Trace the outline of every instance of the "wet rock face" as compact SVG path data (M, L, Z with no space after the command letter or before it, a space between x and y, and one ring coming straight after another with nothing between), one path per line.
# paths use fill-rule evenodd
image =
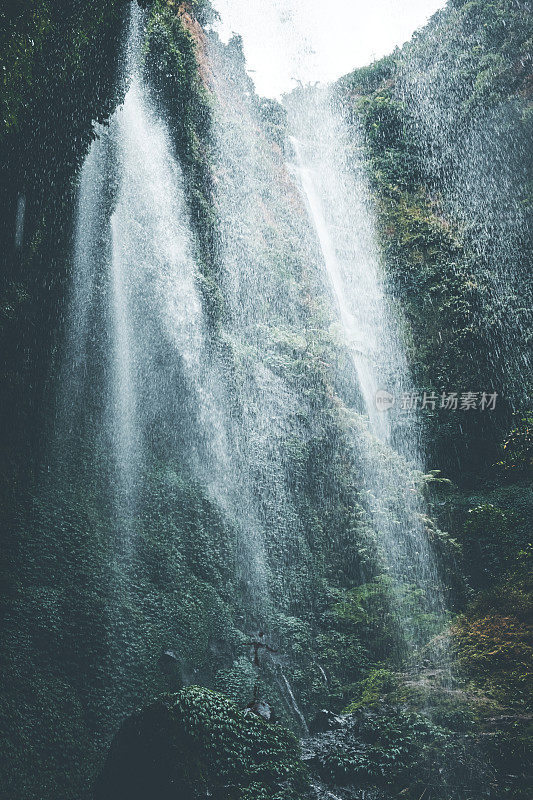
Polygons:
M419 775L412 775L414 765L422 756L422 747L428 736L428 730L420 720L391 707L372 710L366 709L350 714L336 715L323 710L317 714L311 725L313 735L303 743L303 759L317 779L318 784L324 786L320 798L336 797L340 800L357 800L362 797L382 800L386 800L396 792L403 791L408 792L412 784L418 784Z
M310 734L312 735L325 732L338 726L343 722L341 717L326 709L322 709L316 713L309 726Z
M486 765L466 733L453 732L431 722L429 718L402 705L394 705L382 701L345 714L337 715L325 710L318 712L310 726L312 735L302 742L302 757L312 776L312 782L317 800L391 800L400 797L410 800L418 800L427 787L431 787L431 797L435 800L463 800L467 797L492 797L487 788L488 775Z
M125 721L113 742L103 771L96 783L94 794L95 800L110 800L121 797L130 797L134 800L148 800L151 793L161 800L184 796L189 784L200 777L199 765L192 760L189 765L190 775L186 774L185 760L188 756L182 742L182 733L174 725L170 708L166 703L160 701ZM205 792L197 797L205 797Z
M236 800L306 800L311 796L297 740L288 730L267 722L255 713L244 714L229 700L220 694L196 687L187 687L176 694L163 697L125 721L113 742L104 768L96 783L93 796L95 800Z
M255 700L249 704L245 710L245 715L252 713L261 718L267 722L273 722L275 718L274 712L271 706L266 701L260 700Z
M358 789L353 788L349 789L337 787L333 790L319 783L312 784L316 800L392 800L391 795L386 795L378 790Z

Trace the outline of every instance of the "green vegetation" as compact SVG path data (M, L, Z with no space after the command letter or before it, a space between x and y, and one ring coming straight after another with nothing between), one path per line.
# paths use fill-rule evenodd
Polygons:
M301 207L283 182L270 181L252 211L276 210L254 268L269 271L275 291L296 309L290 326L281 314L254 332L223 336L227 313L220 284L219 227L213 199L220 173L214 140L215 98L206 67L206 24L214 13L207 1L146 0L145 77L168 125L183 172L212 341L237 392L250 361L268 369L302 400L274 447L281 451L296 522L293 538L272 523L266 558L285 565L283 574L267 576L278 607L267 612L268 632L280 653L279 665L267 661L259 678L244 644L257 621L248 609L246 576L240 575L238 535L171 447L153 442L142 496L127 522L136 541L132 553L118 555L110 534L116 523L108 492L114 471L99 439L94 406L81 410L69 439L44 459L54 409L50 376L58 367L76 209L76 177L98 121L104 123L124 93L120 56L128 2L19 0L0 10L0 160L7 212L0 226L2 269L0 316L4 358L0 394L6 411L2 468L3 561L0 567L1 670L0 727L6 747L1 789L12 800L87 799L114 734L136 707L146 706L122 725L100 780L98 798L165 796L171 780L187 798L206 795L223 800L308 800L309 785L294 733L300 731L281 675L282 668L308 721L320 707L342 715L343 723L313 736L306 758L313 780L368 789L382 800L528 799L529 791L531 660L531 523L533 519L530 375L516 360L531 341L530 180L526 156L531 129L530 20L528 2L453 0L402 50L339 81L338 92L351 124L361 130L389 289L397 299L415 383L426 391L499 391L495 413L428 412L425 445L433 472L421 479L429 506L428 528L443 565L453 618L448 631L461 672L450 681L434 665L447 637L421 603L421 589L379 572L379 542L359 490L350 437L364 435L330 380L327 365L342 358L334 332L326 329L313 249L300 241L292 217ZM231 97L248 97L242 108L258 126L257 174L282 174L287 117L280 104L253 95L238 37L224 47L213 37L208 44L224 66ZM392 586L426 637L424 651L406 655L398 646L397 618L390 602ZM480 187L494 202L483 221L467 190L495 162L494 185ZM282 724L272 725L242 711L258 684ZM15 250L12 233L19 194L27 199L24 243ZM429 109L414 101L409 75L424 76ZM495 265L501 263L515 278L494 283ZM179 657L162 667L160 654L170 647ZM403 469L376 447L386 469ZM242 241L246 241L246 219L235 219ZM509 307L518 333L510 335Z
M342 726L314 742L315 750L312 762L321 777L340 786L355 786L367 788L378 788L385 792L384 797L405 797L409 800L417 800L423 792L431 790L431 797L451 799L465 797L465 791L479 791L483 786L483 775L475 772L479 765L469 759L464 736L460 738L445 729L430 722L425 717L398 707L381 703L377 708L368 708L365 712L348 717Z
M190 219L198 238L201 271L203 278L201 286L207 312L214 326L219 322L223 301L216 279L218 272L216 257L216 231L212 195L212 181L210 149L211 107L210 93L198 67L206 53L201 53L203 32L190 23L190 18L183 13L187 6L177 12L173 4L165 0L155 0L151 5L146 35L145 56L145 73L152 88L154 97L165 115L186 177L186 192L190 210ZM192 7L201 6L200 22L209 12L209 4L195 2Z
M401 50L340 80L337 89L352 125L363 132L365 157L376 208L384 261L393 293L398 297L413 376L421 391L499 391L499 405L494 413L453 414L437 408L426 415L426 446L431 462L443 471L427 483L425 492L434 518L457 548L454 569L465 581L452 582L451 601L458 615L451 627L451 643L471 695L452 695L456 715L445 713L445 697L433 680L414 682L378 663L354 689L349 709L355 712L385 700L410 704L442 723L450 736L464 712L469 734L486 759L494 778L484 775L486 792L497 774L508 773L494 796L526 797L530 779L521 767L532 747L527 711L531 696L531 522L533 511L531 488L531 371L521 360L532 337L531 232L531 161L527 154L531 135L531 17L529 4L504 0L489 3L457 1L449 4ZM448 752L443 739L438 749ZM476 203L480 192L486 201Z
M212 797L216 800L303 800L308 788L296 738L278 725L271 725L252 715L245 716L234 704L222 695L197 687L192 687L161 699L126 721L115 739L104 771L98 782L95 800L111 800L121 796L141 800L150 797Z
M499 402L495 413L454 415L438 408L429 416L428 449L434 461L465 483L496 460L499 445L511 429L511 410L527 409L531 392L531 370L522 359L533 330L531 311L531 175L528 148L531 137L531 64L527 54L533 32L528 4L504 1L451 3L401 50L375 64L344 77L337 86L353 124L362 127L366 140L365 155L375 196L384 257L393 292L400 299L414 381L422 389L441 391L498 391ZM501 280L507 283L502 297Z
M1 116L0 143L10 134L26 125L30 115L51 98L50 92L57 92L56 98L62 97L65 103L73 103L73 98L65 91L67 84L77 85L84 95L76 97L79 113L91 122L92 118L104 119L111 106L105 96L112 73L112 65L108 60L104 69L96 63L117 36L118 27L123 19L124 2L119 0L109 3L98 1L92 4L67 2L63 0L48 2L41 0L19 0L15 2L7 1L0 12L0 65L3 83L0 99Z
M0 182L3 208L0 224L0 331L3 355L0 376L0 402L5 411L2 468L7 477L8 495L14 481L25 481L39 457L42 431L47 422L50 397L47 374L56 342L58 310L65 300L75 203L75 184L78 172L94 134L93 122L104 122L122 96L124 87L121 65L128 2L124 0L97 0L91 3L61 0L10 0L0 8ZM23 198L25 205L24 246L18 251L13 242L18 201Z

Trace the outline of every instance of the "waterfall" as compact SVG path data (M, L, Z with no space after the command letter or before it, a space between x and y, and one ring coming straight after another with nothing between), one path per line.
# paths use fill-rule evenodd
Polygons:
M378 536L383 571L390 576L392 597L407 640L417 640L405 587L423 590L428 613L437 613L441 597L413 475L420 466L416 423L396 408L387 414L375 407L376 393L384 387L399 395L410 383L392 309L385 294L366 187L360 169L355 178L342 158L342 123L321 94L319 108L287 106L291 120L295 163L288 171L284 153L266 137L249 83L230 67L223 47L212 40L209 53L214 93L212 153L216 178L213 199L217 221L218 286L223 302L218 342L210 328L200 289L197 234L191 226L185 181L168 126L152 101L140 64L143 15L134 3L128 44L126 97L107 126L100 126L81 172L67 335L62 430L68 430L73 451L80 435L91 444L111 490L115 562L127 595L134 583L137 531L142 527L142 498L152 470L178 459L180 471L198 486L236 536L236 570L247 620L269 622L298 603L312 603L313 553L294 487L294 452L310 441L327 435L321 410L316 408L312 384L303 386L299 370L311 363L318 319L309 313L311 295L320 296L321 309L350 358L343 380L353 385L360 400L348 426L366 505ZM304 730L306 724L285 676L284 690Z
M399 332L399 324L393 303L386 295L380 254L373 228L372 211L363 165L350 146L342 116L327 89L295 92L287 98L294 156L293 171L299 182L318 241L332 300L332 310L351 358L353 375L361 394L360 412L368 419L368 426L354 426L354 443L367 502L379 540L384 571L391 579L392 604L405 639L412 644L423 644L427 634L418 630L416 616L435 615L436 630L442 623L444 601L435 560L429 544L424 505L416 485L416 476L424 467L419 442L420 422L405 400L413 391ZM424 593L420 608L409 608L411 591ZM379 405L379 395L384 392L391 400L389 409Z
M288 167L265 138L249 79L234 68L229 57L215 39L208 40L208 54L214 93L213 154L217 178L214 197L219 226L218 255L221 270L220 283L225 301L224 337L231 349L238 374L236 397L240 417L235 441L243 469L249 477L259 537L265 542L278 607L305 592L300 576L311 557L290 487L287 440L308 441L316 432L315 412L303 390L282 367L281 342L299 342L303 354L315 337L303 296L312 280L312 291L324 295L332 329L349 355L349 367L331 369L331 380L356 387L359 403L349 425L360 490L377 535L380 563L403 642L402 648L428 641L427 620L431 618L434 632L442 628L443 594L428 537L428 521L417 483L424 464L420 446L420 420L401 400L413 391L394 304L387 294L364 169L350 147L341 111L334 108L327 90L298 90L285 98L295 162ZM386 391L395 399L391 409L378 406L380 393ZM304 286L301 274L301 264L316 272Z
M530 402L531 275L528 137L531 127L528 1L415 0L384 16L392 1L314 0L97 0L93 3L20 3L1 15L4 68L0 174L6 187L0 328L4 338L3 562L0 571L0 726L6 759L0 782L10 798L252 796L357 800L525 797L529 636ZM436 6L440 13L401 47L400 41Z
M213 155L217 177L214 199L219 230L217 254L220 268L220 285L225 301L224 340L232 355L233 402L238 418L234 440L236 454L247 486L245 513L252 522L255 535L264 543L269 567L270 592L278 609L305 594L306 570L311 558L302 523L292 499L288 447L291 441L305 441L310 437L313 415L310 403L295 380L291 380L284 367L285 351L292 348L303 352L308 345L304 336L306 317L299 278L300 266L312 258L305 238L300 240L299 220L294 219L295 192L288 193L284 167L261 132L255 102L248 82L241 77L217 40L211 40L208 52L216 101L213 124Z
M16 249L21 249L23 244L26 207L26 198L24 194L18 194L15 223L15 245Z
M75 433L89 396L94 395L95 410L88 415L109 465L117 535L117 551L129 560L134 543L138 500L153 453L153 432L166 453L181 453L184 466L239 534L240 569L258 613L263 613L267 602L265 559L245 473L236 455L234 426L229 412L230 402L221 364L210 350L199 287L195 238L190 225L182 171L176 158L166 124L154 110L142 74L140 52L143 29L142 12L133 3L126 61L129 87L124 100L106 127L100 125L81 172L73 268L73 281L67 325L66 358L59 425L60 439L66 428ZM100 385L92 387L96 375Z
M346 159L349 145L340 113L334 110L328 90L319 89L288 100L291 126L297 133L291 140L294 150L296 170L306 202L309 215L319 242L323 264L334 303L336 317L345 345L349 350L363 402L362 409L368 417L372 433L383 442L390 442L392 434L391 415L382 411L376 404L377 391L388 387L400 402L402 390L408 386L407 365L398 337L391 306L385 295L381 260L373 228L372 212L361 163L354 161L349 165ZM408 434L403 440L404 449L412 449Z
M310 216L317 234L326 270L335 301L343 334L352 357L360 389L364 399L365 410L369 417L372 429L381 439L387 440L391 434L387 415L380 413L375 403L378 387L372 364L376 357L376 338L380 331L386 332L383 315L378 309L383 304L373 258L369 259L363 249L356 251L353 245L360 245L360 241L350 242L351 247L347 254L349 261L344 274L326 219L324 207L318 192L312 169L305 164L301 143L295 137L291 137L300 179L307 202ZM360 204L356 213L357 221L345 219L347 225L365 226L365 213ZM356 298L347 295L346 285L348 281L357 288L357 295L363 302L349 303ZM357 202L358 196L354 191L353 199ZM327 195L329 201L333 195Z
M72 276L66 321L65 354L60 383L61 395L58 399L59 412L56 427L61 438L72 435L78 422L78 411L84 400L87 378L90 343L92 336L92 312L95 305L96 279L95 263L101 258L105 259L102 215L106 181L104 157L105 151L100 140L95 139L85 159L79 179L74 249L71 272Z
M166 125L153 113L139 64L142 27L141 10L133 3L126 62L129 86L123 105L118 108L107 127L99 127L81 173L73 266L73 282L67 326L66 411L71 416L71 429L91 393L90 381L97 380L95 411L90 417L97 437L108 456L112 492L115 498L119 551L128 552L135 527L136 496L140 490L146 458L146 437L157 419L172 439L172 414L187 415L188 409L173 394L173 384L190 378L191 364L200 359L203 343L203 321L196 281L193 238L188 226L182 172L173 154Z
M309 729L306 721L298 705L289 681L283 671L280 669L280 674L285 688L290 701L290 705L295 715L298 719L300 723L305 736L309 736Z

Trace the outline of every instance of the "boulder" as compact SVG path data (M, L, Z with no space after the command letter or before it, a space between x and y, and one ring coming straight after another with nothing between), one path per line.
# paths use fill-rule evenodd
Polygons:
M244 712L245 715L252 713L261 718L267 722L274 722L274 712L271 706L266 701L260 700L255 700L249 703Z
M126 720L114 739L104 768L95 785L93 800L226 800L307 800L310 791L297 740L291 732L276 724L266 724L264 716L271 707L258 701L262 713L244 713L225 696L200 687L188 687L175 694L164 696Z
M322 733L328 730L330 730L342 724L342 719L341 717L326 709L320 709L314 716L309 725L309 730L311 735Z

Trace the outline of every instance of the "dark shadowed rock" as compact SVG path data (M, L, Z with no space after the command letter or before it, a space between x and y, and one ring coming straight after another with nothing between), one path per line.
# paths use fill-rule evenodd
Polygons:
M311 734L321 733L339 726L342 722L342 718L327 709L322 709L316 713L309 725L309 730Z
M242 800L308 800L309 791L298 743L293 734L278 725L266 724L262 715L241 712L231 701L222 695L199 687L187 687L176 694L164 696L126 720L113 741L105 766L95 785L94 800ZM265 713L269 706L258 701Z
M247 707L244 712L245 715L252 713L268 722L274 722L274 713L272 708L266 701L260 700L253 700Z

